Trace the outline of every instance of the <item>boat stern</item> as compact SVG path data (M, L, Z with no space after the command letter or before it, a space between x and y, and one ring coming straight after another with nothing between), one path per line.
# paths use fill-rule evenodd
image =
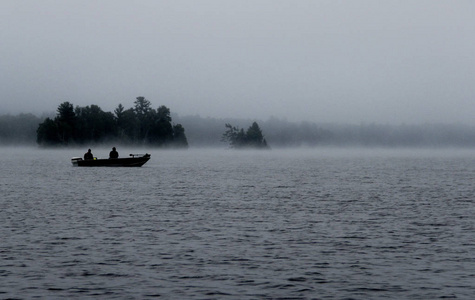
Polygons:
M80 157L74 157L71 159L71 164L72 162L73 166L78 166L78 161L80 161L84 160Z

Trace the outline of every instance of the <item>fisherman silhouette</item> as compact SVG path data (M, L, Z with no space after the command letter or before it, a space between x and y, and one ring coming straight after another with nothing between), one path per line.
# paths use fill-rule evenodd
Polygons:
M120 157L119 156L118 151L117 153L115 146L114 148L113 146L111 153L110 151L109 158L111 159Z
M88 148L88 152L84 154L84 158L85 160L89 160L94 159L93 155L90 148L89 150Z

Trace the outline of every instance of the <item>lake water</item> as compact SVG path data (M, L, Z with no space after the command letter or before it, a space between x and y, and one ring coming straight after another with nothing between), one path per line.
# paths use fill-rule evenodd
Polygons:
M0 298L97 299L371 299L473 299L475 290L475 150L340 150L336 149L249 151L211 150L164 151L148 149L152 159L141 168L74 168L69 161L72 156L82 156L86 149L48 150L21 148L0 148ZM109 149L93 149L94 155L106 157ZM146 151L119 150L121 155Z

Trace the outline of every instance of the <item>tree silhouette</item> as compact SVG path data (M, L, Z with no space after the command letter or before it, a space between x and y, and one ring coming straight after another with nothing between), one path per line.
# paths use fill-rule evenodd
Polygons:
M248 129L246 133L246 144L248 147L261 148L267 148L267 143L258 124L254 121L253 123Z
M177 147L183 148L184 147L188 147L188 142L185 134L185 130L183 126L181 124L177 124L173 126L173 145Z
M55 119L58 131L58 137L62 144L69 144L72 140L74 136L76 124L76 116L74 110L74 108L72 104L66 101L60 104L57 110L58 113Z
M267 142L264 137L260 128L257 122L253 122L253 124L248 128L246 132L241 128L235 127L228 123L224 124L227 129L222 136L222 141L229 142L231 148L250 148L263 149L268 148Z
M59 135L59 131L58 127L57 122L56 122L50 118L45 118L44 122L40 123L38 128L37 131L37 143L43 145L49 145L60 144L61 142Z
M134 109L138 123L138 139L144 143L148 137L149 132L151 125L153 112L151 107L151 103L144 97L137 97L134 102L135 106Z
M103 111L99 106L95 105L74 108L72 104L68 102L61 103L58 108L58 113L54 120L48 118L37 128L37 143L41 145L60 145L93 143L97 143L112 140L123 143L146 144L161 146L172 146L187 147L187 142L183 127L179 124L173 126L169 108L162 105L156 110L152 109L150 101L142 97L137 97L134 103L134 107L126 110L120 103L113 113Z
M76 129L76 133L75 137L78 142L91 141L98 142L103 140L108 137L115 137L117 132L116 121L113 114L109 112L104 112L98 105L90 105L92 106L78 107L75 110L77 122Z

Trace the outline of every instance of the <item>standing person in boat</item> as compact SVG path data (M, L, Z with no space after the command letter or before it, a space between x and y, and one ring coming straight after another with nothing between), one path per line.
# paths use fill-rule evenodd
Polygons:
M119 156L118 151L117 153L115 146L114 148L113 146L111 153L110 151L109 158L111 159L120 157Z
M88 152L84 154L84 160L89 160L94 159L93 155L90 148L89 150L88 148Z

